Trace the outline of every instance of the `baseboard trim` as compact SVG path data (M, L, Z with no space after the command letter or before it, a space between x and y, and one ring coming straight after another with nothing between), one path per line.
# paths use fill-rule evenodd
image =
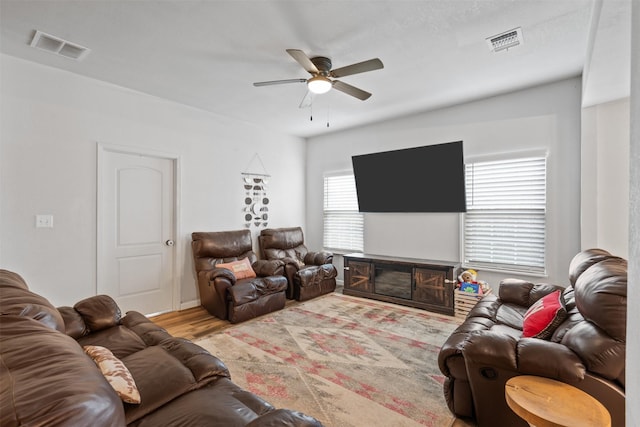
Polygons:
M199 299L198 299L190 301L181 303L180 306L179 310L185 310L187 309L196 307L201 305Z

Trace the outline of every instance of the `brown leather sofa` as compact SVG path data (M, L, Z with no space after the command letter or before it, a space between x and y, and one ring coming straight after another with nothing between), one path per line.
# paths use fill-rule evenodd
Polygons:
M0 270L0 403L0 423L3 427L26 426L90 426L94 427L111 426L226 426L286 426L317 427L322 425L316 420L298 412L275 408L264 400L234 384L224 363L202 348L187 340L171 336L140 313L130 312L122 318L120 310L111 298L103 295L86 299L71 307L55 308L43 297L31 292L20 276L7 270ZM141 397L141 404L123 403L96 365L82 350L85 345L106 346L130 371Z
M235 231L209 232L192 232L192 247L201 303L209 313L221 319L228 320L233 324L284 308L286 300L287 281L284 275L284 261L276 261L258 260L252 249L252 238L249 230L239 230ZM246 259L248 259L257 277L251 278L237 279L233 272L226 268L217 268L219 264Z
M280 260L285 263L284 270L288 281L287 298L302 301L333 292L336 287L337 269L332 265L333 254L325 251L315 252L309 251L305 245L303 231L299 226L290 228L266 229L262 230L258 239L262 258L269 260Z
M510 278L501 282L498 295L487 295L471 310L466 319L452 334L442 346L438 360L440 369L445 376L444 395L451 411L458 417L475 419L478 426L528 426L508 406L505 400L505 383L509 378L520 375L532 375L552 378L572 385L592 395L606 407L611 415L613 427L625 426L625 370L627 261L600 249L590 249L577 254L569 266L569 284L566 288L545 284L536 284ZM562 291L567 317L555 330L548 340L522 337L524 315L528 308L544 296L558 289Z

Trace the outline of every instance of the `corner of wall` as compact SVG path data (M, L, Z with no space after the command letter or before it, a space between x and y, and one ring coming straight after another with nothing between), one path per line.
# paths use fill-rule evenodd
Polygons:
M592 172L597 170L598 166L597 151L597 107L587 107L582 109L581 114L581 129L580 196L580 248L584 249L593 247L597 247L597 201L598 197L597 192L597 176Z

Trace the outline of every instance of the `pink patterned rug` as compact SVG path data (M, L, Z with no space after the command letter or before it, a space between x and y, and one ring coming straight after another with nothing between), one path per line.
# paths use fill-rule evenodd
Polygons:
M449 426L453 419L445 403L442 390L443 377L437 367L437 357L440 346L459 323L453 318L415 309L334 293L231 327L196 342L225 362L229 368L234 382L264 398L275 406L298 410L315 417L328 427L395 426Z

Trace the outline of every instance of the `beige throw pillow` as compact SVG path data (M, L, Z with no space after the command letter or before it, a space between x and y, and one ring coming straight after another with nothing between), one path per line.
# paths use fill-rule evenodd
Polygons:
M83 347L86 354L90 356L97 365L105 378L114 389L120 398L125 402L135 404L139 404L141 401L140 395L134 380L131 374L122 361L115 357L109 349L101 346L93 346L89 345Z
M231 270L234 275L238 280L248 278L255 278L256 274L252 267L250 262L248 258L243 258L243 259L227 263L216 264L216 267L221 268L225 268Z

